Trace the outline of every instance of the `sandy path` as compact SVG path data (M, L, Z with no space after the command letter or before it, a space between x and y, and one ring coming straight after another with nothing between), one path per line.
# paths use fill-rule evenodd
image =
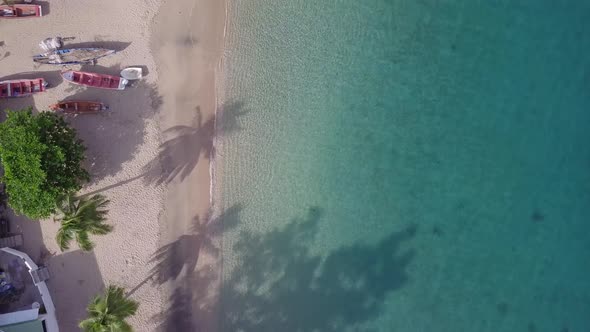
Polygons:
M211 0L170 0L164 2L163 8L175 8L168 11L161 11L156 17L151 44L158 63L159 87L163 102L160 121L164 134L160 160L162 168L158 181L168 183L168 190L160 223L161 227L160 248L156 256L157 283L164 285L162 289L165 303L159 322L162 331L216 331L217 293L219 282L219 270L214 233L216 221L209 217L209 171L216 106L216 77L223 48L223 34L225 9L223 1Z

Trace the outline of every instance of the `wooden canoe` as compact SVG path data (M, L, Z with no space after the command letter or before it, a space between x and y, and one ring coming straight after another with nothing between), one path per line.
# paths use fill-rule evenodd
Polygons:
M38 17L42 17L42 9L40 5L24 4L15 4L13 5L0 5L0 18L17 18Z
M53 111L57 111L65 113L78 114L88 114L97 113L103 111L108 110L108 106L100 102L88 101L76 101L70 100L68 101L62 101L50 106Z
M62 73L62 77L67 81L76 84L97 88L117 90L123 90L128 82L129 81L121 77L114 76L103 74L69 70Z
M43 78L38 78L34 79L30 79L10 80L0 82L0 98L5 98L24 97L29 96L35 93L44 91L47 84Z

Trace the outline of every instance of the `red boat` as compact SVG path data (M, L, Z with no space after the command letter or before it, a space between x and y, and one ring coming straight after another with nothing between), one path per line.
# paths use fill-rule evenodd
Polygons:
M99 102L87 101L63 101L50 106L51 110L67 113L78 114L82 114L99 113L97 112L108 110L108 106L104 104Z
M123 90L128 82L128 80L121 77L113 76L109 75L86 72L78 71L74 71L70 70L62 73L62 77L66 80L72 83L98 88L119 90Z
M13 5L0 5L0 18L16 18L37 17L42 17L42 8L40 5L24 4L15 4Z
M41 92L45 91L47 84L43 78L38 78L34 79L30 79L10 80L0 82L0 98L23 97L31 95L34 93Z

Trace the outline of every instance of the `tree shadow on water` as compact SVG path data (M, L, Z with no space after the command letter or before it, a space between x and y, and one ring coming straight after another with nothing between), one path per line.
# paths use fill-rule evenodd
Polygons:
M219 135L223 136L223 135L238 131L242 129L240 121L250 110L245 107L245 103L241 101L228 101L220 106L217 111L217 118L216 129Z
M403 230L388 235L374 245L357 244L337 249L324 256L312 254L310 247L318 230L318 224L322 214L320 208L311 208L306 218L293 220L286 228L263 234L242 233L233 250L239 263L224 280L221 295L222 302L221 331L296 331L300 332L325 331L341 331L359 326L378 317L381 313L384 301L390 293L402 287L409 279L405 270L415 254L413 250L401 250L402 244L412 239L416 235L417 226L409 226Z

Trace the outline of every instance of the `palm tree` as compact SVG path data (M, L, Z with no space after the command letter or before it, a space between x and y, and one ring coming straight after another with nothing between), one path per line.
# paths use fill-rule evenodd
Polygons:
M89 317L79 323L79 327L86 332L129 332L133 331L132 327L124 320L135 314L139 306L138 302L126 298L123 288L111 285L106 290L104 296L97 295L88 306L87 310Z
M60 198L56 208L57 213L54 219L61 222L61 226L56 237L59 246L62 251L69 249L70 242L75 238L80 248L85 251L91 251L94 245L89 238L89 234L99 235L103 235L108 233L112 230L112 226L105 224L107 211L105 208L109 202L103 195L95 195L89 198L85 197L76 197L71 193Z

